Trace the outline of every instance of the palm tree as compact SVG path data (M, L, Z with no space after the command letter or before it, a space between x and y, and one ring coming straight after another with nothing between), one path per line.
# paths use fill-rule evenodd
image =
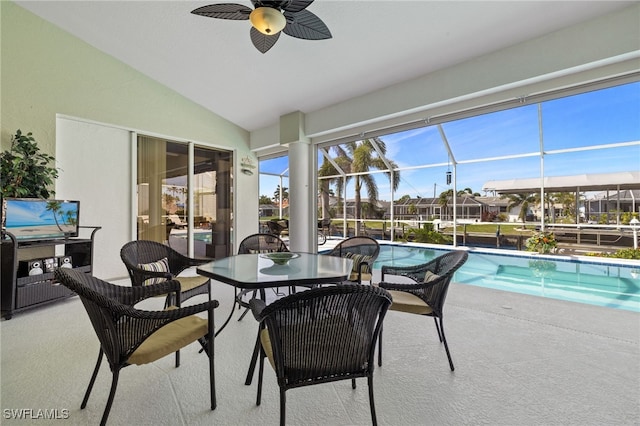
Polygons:
M274 196L273 199L275 200L277 204L280 204L280 193L282 190L282 200L288 200L289 196L288 189L287 187L283 187L281 188L279 184L274 192Z
M453 197L453 189L449 189L447 190L442 192L439 196L438 200L438 204L444 209L445 213L445 220L447 219L448 215L448 207L450 199ZM441 216L442 218L442 213Z
M338 172L331 162L329 162L325 157L318 171L318 177L336 176L336 177L324 179L319 179L319 187L321 206L321 219L328 219L330 216L329 210L330 196L333 192L330 187L331 184L336 185L339 200L342 195L342 179L338 176ZM338 151L338 157L334 161L344 170L343 166L349 167L350 161L345 156L344 151L338 150L336 146L334 150Z
M57 201L48 201L46 204L46 209L47 211L51 211L53 214L54 220L56 225L61 232L63 230L62 229L58 221L57 215L60 214L65 214L62 210L61 202Z
M386 145L384 141L377 137L356 142L350 142L345 145L346 151L351 159L349 173L366 173L373 169L384 170L388 170L387 164L383 160L376 151L373 145L374 142L382 155L386 155ZM357 223L361 217L362 207L361 192L363 188L366 189L369 202L372 206L377 205L378 197L378 189L375 180L371 174L358 174L353 176L355 197L355 218ZM387 172L387 176L393 189L396 190L400 182L400 176L398 172L393 173ZM386 159L392 169L397 168L396 162Z
M520 210L518 218L522 221L524 228L525 226L526 216L529 209L529 204L536 202L536 194L531 194L517 193L507 195L509 202L507 209L510 210L515 207L520 206Z

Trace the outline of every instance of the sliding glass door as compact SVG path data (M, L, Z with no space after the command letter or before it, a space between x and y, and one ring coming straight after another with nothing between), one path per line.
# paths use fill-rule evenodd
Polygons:
M156 241L167 244L185 255L216 258L225 257L231 254L232 202L232 152L196 146L192 144L139 135L137 147L137 238Z

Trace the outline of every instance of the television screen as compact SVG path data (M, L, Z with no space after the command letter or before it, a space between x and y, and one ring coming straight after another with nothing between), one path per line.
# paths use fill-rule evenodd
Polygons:
M31 240L39 240L58 239L78 236L79 216L79 201L55 200L48 200L33 198L8 198L3 201L3 211L2 223L3 229L13 234L18 241Z

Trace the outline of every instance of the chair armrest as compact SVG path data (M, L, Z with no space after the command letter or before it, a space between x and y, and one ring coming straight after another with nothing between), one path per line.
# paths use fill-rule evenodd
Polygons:
M138 295L140 297L138 301L157 296L164 295L168 293L175 292L179 293L181 290L180 281L173 279L159 283L150 285L148 285L131 287L133 294Z
M427 271L434 273L436 264L434 260L425 264L418 265L412 266L393 266L383 265L381 269L381 280L384 281L386 275L391 275L402 276L407 277L417 282L420 282L424 280L424 277Z
M407 291L405 290L415 291L424 290L435 285L439 284L443 280L449 278L446 276L441 276L428 282L419 281L412 283L397 283L387 282L383 281L378 284L379 287L388 290L398 290ZM408 278L412 278L409 275Z
M173 308L161 311L147 311L138 309L112 301L108 308L119 316L118 323L127 325L124 329L118 328L123 331L119 339L123 347L129 348L129 353L137 347L139 343L145 340L163 326L186 317L193 316L206 310L209 323L209 331L213 336L214 322L214 309L220 305L216 299L199 304L178 308ZM129 331L133 329L135 333Z
M206 258L186 258L188 266L199 266L203 264L208 263L212 261L212 259Z
M254 298L249 301L249 305L253 315L255 319L259 322L261 322L263 318L262 317L262 311L266 308L267 304L264 300Z
M174 276L171 272L153 271L145 270L136 266L129 266L129 269L132 271L135 278L135 282L134 285L141 285L146 279L153 278L164 278L168 280L172 279Z

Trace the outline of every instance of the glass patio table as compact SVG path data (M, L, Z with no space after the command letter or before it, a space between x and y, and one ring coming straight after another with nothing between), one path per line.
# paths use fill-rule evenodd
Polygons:
M265 298L264 290L270 288L304 286L339 283L347 279L352 269L353 260L340 257L307 253L294 253L295 257L291 259L285 264L281 265L268 258L269 253L261 254L241 254L215 260L197 267L197 273L215 280L231 285L245 293L259 290L261 298ZM245 384L250 385L259 352L259 340L257 340ZM217 332L216 337L226 326L232 317L238 298L234 296L234 301L229 316Z

